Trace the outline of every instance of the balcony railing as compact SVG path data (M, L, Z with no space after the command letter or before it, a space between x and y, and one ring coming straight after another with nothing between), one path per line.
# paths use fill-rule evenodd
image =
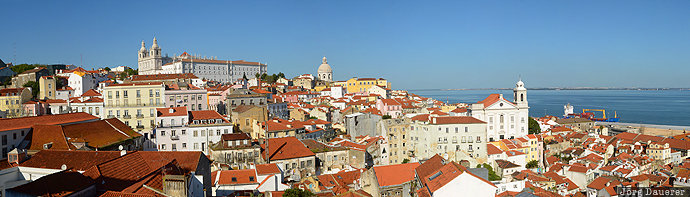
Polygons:
M110 119L111 118L115 118L115 116L113 115L109 115L106 117Z
M142 114L137 114L136 117L139 118L144 118L144 115Z
M170 138L172 140L179 140L179 136L175 135L171 135Z
M136 128L139 129L144 129L144 126L142 125L137 125Z
M125 115L124 114L123 119L129 119L132 117L129 115Z

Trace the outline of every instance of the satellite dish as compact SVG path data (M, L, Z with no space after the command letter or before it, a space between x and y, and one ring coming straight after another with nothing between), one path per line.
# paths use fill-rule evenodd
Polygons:
M64 164L61 166L61 170L66 170L67 168L68 167Z

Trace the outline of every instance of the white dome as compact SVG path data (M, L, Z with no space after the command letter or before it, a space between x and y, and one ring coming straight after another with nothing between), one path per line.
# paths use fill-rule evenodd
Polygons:
M524 86L524 81L523 83L520 79L516 84L516 89L519 90L526 90L526 88Z
M320 73L332 73L332 69L330 65L327 62L327 61L326 57L323 57L322 63L319 67L317 72Z
M142 39L140 51L146 51L145 44L145 43Z

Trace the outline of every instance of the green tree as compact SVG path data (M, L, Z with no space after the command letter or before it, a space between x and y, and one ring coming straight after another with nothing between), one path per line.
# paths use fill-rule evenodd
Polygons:
M530 116L529 118L528 129L528 133L531 134L537 134L541 133L541 129L538 122L532 118Z
M105 67L104 70L108 71L112 70L108 67Z
M536 160L532 160L530 161L526 164L526 168L530 169L535 168L539 167L538 166L538 161Z
M9 68L17 74L19 74L25 72L25 71L33 69L37 67L45 67L45 65L41 64L18 64L20 65L11 66L13 67Z
M39 83L38 83L34 81L29 81L22 86L25 87L30 87L32 90L32 97L35 98L36 98L40 90Z
M283 195L283 197L311 197L315 196L312 192L308 190L304 190L297 188L290 188L292 189L287 189Z
M389 115L384 115L383 114L382 119L390 119L393 118Z
M408 163L409 163L410 160L406 158L402 161L403 164Z
M478 163L477 168L482 167L487 169L488 171L489 177L489 181L497 181L502 179L501 177L496 174L491 166L485 163L480 166Z
M278 78L285 78L285 74L281 72L280 72L277 74Z

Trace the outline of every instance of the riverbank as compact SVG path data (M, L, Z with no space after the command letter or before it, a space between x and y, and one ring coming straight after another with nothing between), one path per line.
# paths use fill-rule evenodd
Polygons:
M653 124L626 123L616 122L596 122L596 125L606 126L609 125L613 125L621 127L626 127L635 129L639 130L641 134L657 136L664 136L669 137L678 135L685 134L685 132L690 131L690 126L663 125Z

